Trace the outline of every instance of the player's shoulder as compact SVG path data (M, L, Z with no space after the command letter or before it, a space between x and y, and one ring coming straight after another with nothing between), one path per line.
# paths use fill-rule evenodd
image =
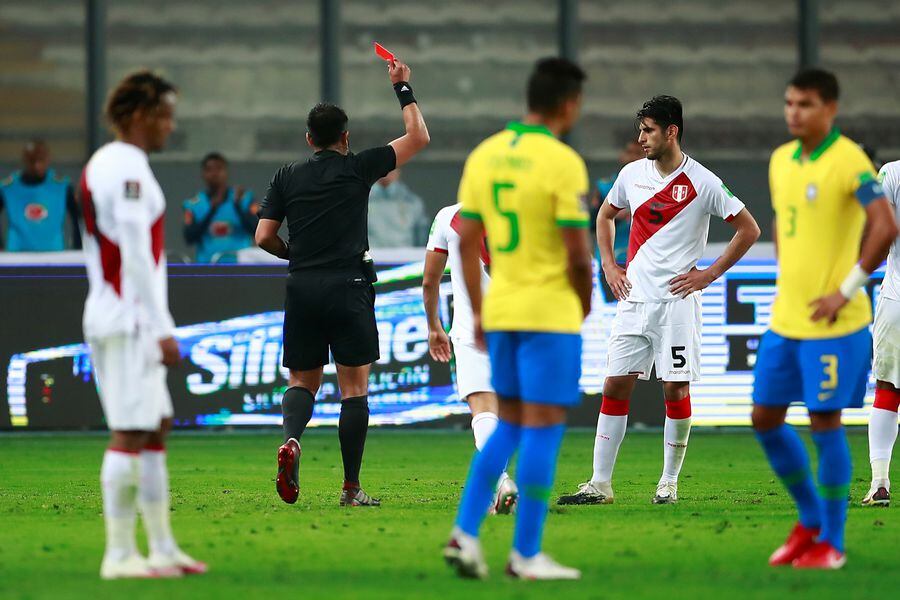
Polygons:
M684 171L695 186L703 186L710 185L714 187L720 186L723 183L720 177L707 167L692 157L686 155L687 164L685 166Z
M460 205L459 203L441 208L436 214L433 220L432 228L432 232L437 231L446 232L450 227L451 222L458 213L460 209Z
M889 177L897 181L900 177L900 160L896 160L884 164L879 171L879 176L882 180Z
M798 148L798 140L791 140L780 145L773 150L770 159L770 163L777 164L792 159Z
M461 204L457 203L452 205L446 206L440 209L437 213L435 217L436 222L440 221L441 222L445 221L449 222L460 210L460 205Z
M119 179L135 177L149 172L149 166L146 155L141 150L134 146L120 142L110 142L97 150L92 156L87 165L88 169L97 172L102 172L104 176L112 176Z
M857 160L861 159L867 162L871 162L861 145L843 134L840 134L835 141L833 147L836 153L840 154L842 159L845 157L850 157Z
M465 163L474 165L486 159L488 155L496 152L499 148L508 146L510 135L509 130L501 130L487 137L477 144L470 152Z
M584 165L584 161L580 154L573 148L548 132L547 134L536 134L531 137L533 152L541 154L545 160L549 159L557 163L568 163L574 165Z
M887 192L896 193L900 188L900 160L885 163L879 171L878 178L881 183Z
M641 158L625 164L620 169L616 177L616 180L629 181L643 177L646 172L646 170L649 159L645 158Z

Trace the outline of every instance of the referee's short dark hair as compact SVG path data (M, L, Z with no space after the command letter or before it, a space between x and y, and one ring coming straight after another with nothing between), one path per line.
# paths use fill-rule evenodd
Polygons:
M554 113L564 102L568 101L581 94L583 83L586 79L586 73L577 65L568 59L552 57L540 59L536 64L529 78L527 86L527 104L530 111L545 115Z
M824 102L838 101L840 91L838 81L834 74L828 71L821 69L812 68L799 71L788 83L788 86L803 90L815 90Z
M340 107L329 103L318 103L309 112L307 120L307 128L313 144L316 148L326 148L340 141L341 134L347 130L348 117Z
M221 153L217 151L213 151L206 154L203 158L201 162L201 167L205 167L209 161L217 161L222 163L227 166L228 165L228 161L225 156Z

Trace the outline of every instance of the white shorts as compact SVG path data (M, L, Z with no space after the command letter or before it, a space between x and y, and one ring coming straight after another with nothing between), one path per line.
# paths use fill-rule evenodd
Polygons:
M474 344L453 338L453 345L456 362L456 370L457 388L460 399L465 400L472 394L478 392L494 392L491 382L491 373L490 360L488 354L479 350Z
M876 380L889 382L896 387L900 387L900 301L887 298L881 295L876 308L873 331L874 352L873 373Z
M100 398L108 428L115 431L155 431L159 429L162 419L173 416L173 408L166 381L166 367L160 363L162 356L158 341L145 334L134 333L109 336L88 341L92 354L92 361Z
M619 301L608 344L607 376L638 375L639 379L648 380L654 363L658 378L666 382L695 381L700 379L701 337L702 316L700 295L695 293L685 299L666 302L641 303L624 301Z

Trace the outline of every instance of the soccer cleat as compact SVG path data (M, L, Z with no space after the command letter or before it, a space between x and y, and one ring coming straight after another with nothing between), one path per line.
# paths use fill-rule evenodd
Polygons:
M148 560L138 554L132 554L123 560L111 560L106 558L102 561L100 573L101 578L107 580L133 578L167 578L180 577L182 573L178 568L153 568Z
M792 530L784 544L777 549L770 557L768 562L770 566L776 566L791 565L795 559L796 559L816 544L816 538L819 533L819 529L815 528L807 528L797 523Z
M655 497L651 499L652 504L672 504L677 503L677 482L661 482L657 486Z
M462 578L477 579L485 579L488 575L488 567L485 561L479 540L475 537L465 533L457 527L454 527L451 537L444 549L442 554L447 565L454 569L457 575Z
M529 580L576 580L581 578L581 572L577 569L563 566L544 553L540 553L530 558L524 558L517 551L512 550L506 568L506 572L510 577Z
M380 506L381 504L380 500L369 496L365 491L357 487L355 488L346 488L342 490L339 502L340 502L340 506L348 506L352 507L363 506Z
M195 575L204 574L208 571L208 567L205 563L196 560L179 549L176 549L174 553L170 554L155 553L150 555L148 562L154 570L177 570L180 574L187 575Z
M558 505L581 505L612 504L614 501L614 495L610 482L595 482L589 481L580 484L575 494L560 496L557 501Z
M836 549L827 542L817 542L801 555L792 562L793 568L804 569L812 569L835 570L842 568L846 562L846 555Z
M299 494L299 468L301 449L298 441L290 437L278 450L277 456L278 470L276 480L276 489L278 494L285 503L292 504L297 501Z
M515 510L518 498L518 489L515 483L510 477L506 476L502 481L498 487L494 502L490 510L490 514L512 514Z
M890 491L884 486L875 487L874 484L865 497L860 503L864 506L871 506L888 507L890 504Z

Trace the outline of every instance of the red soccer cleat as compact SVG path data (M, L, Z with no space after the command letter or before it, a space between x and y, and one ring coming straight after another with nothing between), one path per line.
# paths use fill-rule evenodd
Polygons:
M815 569L836 570L842 568L846 562L846 555L836 549L827 542L817 542L803 554L792 562L794 568L803 569Z
M819 529L806 528L797 522L784 544L780 547L769 557L769 566L780 566L793 564L793 561L799 557L817 543L815 539L819 532Z
M299 467L301 452L300 444L293 438L291 438L280 447L277 454L278 470L276 480L276 489L278 494L285 503L292 504L297 501L299 494Z

